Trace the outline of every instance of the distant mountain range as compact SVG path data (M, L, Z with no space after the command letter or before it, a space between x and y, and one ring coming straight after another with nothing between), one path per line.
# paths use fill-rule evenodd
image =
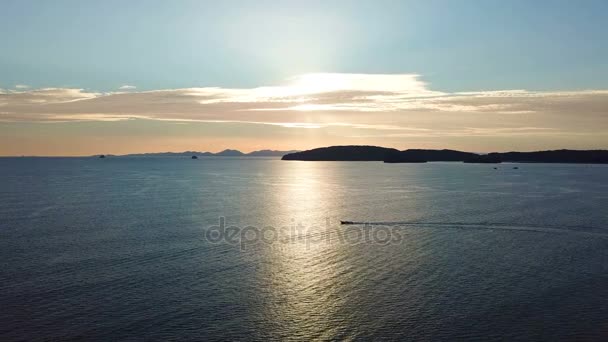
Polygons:
M143 153L137 154L132 154L122 155L119 157L191 157L193 156L202 157L206 156L211 157L281 157L287 154L300 152L296 150L285 151L271 150L262 150L245 153L237 150L227 149L218 153L194 151L176 152Z
M441 150L410 149L401 151L396 149L373 146L331 146L287 154L283 156L281 160L324 161L382 161L388 163L420 163L438 161L456 161L470 163L528 162L549 163L608 163L608 150L560 150L529 152L514 152L482 154L445 149Z

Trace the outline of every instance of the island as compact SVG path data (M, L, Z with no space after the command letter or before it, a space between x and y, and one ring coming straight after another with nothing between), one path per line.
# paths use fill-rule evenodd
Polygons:
M477 163L498 163L505 162L528 163L575 163L604 164L608 163L608 150L570 150L564 149L558 150L527 152L494 152L484 154L445 149L438 150L426 149L415 149L399 150L392 148L364 145L349 145L345 146L334 146L318 148L283 155L282 160L317 161L382 161L386 163L417 163L449 161L454 162Z
M192 157L192 159L196 159L199 157L281 157L287 154L295 153L300 151L294 150L283 151L273 150L262 150L245 153L238 150L231 149L227 149L217 153L207 152L192 151L176 152L165 152L145 153L141 153L121 155L120 157Z
M282 157L282 160L294 160L317 161L383 161L395 157L401 152L397 149L372 146L331 146L293 153L287 154Z

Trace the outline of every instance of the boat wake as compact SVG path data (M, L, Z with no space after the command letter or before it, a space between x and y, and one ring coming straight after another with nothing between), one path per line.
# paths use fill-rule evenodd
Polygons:
M546 225L524 224L501 223L481 222L477 223L465 222L427 222L419 221L387 222L341 221L342 224L353 225L378 226L386 226L410 228L435 228L458 229L474 229L497 230L526 231L530 232L551 233L555 233L578 234L588 236L595 236L608 238L608 231L597 227L581 226L556 226Z

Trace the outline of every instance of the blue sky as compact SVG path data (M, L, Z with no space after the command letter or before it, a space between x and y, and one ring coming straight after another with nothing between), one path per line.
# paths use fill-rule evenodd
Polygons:
M279 1L41 0L0 0L0 155L77 155L195 150L216 151L231 147L247 151L258 149L304 149L330 145L377 145L401 148L449 148L480 152L487 151L608 148L608 40L605 36L608 19L608 1L459 0L391 1Z
M62 1L2 0L0 31L2 50L0 57L0 88L24 83L34 87L73 87L108 91L124 84L134 84L140 89L159 89L201 86L244 87L274 84L290 76L313 72L371 73L418 73L437 90L540 89L546 90L603 88L608 85L608 46L605 42L608 1L278 1Z

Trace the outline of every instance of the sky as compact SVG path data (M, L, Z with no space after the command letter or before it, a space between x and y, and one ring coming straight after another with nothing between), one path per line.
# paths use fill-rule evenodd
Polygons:
M192 150L215 151L232 148L248 151L260 149L305 149L329 145L366 144L400 148L448 148L479 152L519 150L608 148L608 41L605 37L608 12L608 1L432 1L137 1L66 1L0 0L0 155L80 155Z

